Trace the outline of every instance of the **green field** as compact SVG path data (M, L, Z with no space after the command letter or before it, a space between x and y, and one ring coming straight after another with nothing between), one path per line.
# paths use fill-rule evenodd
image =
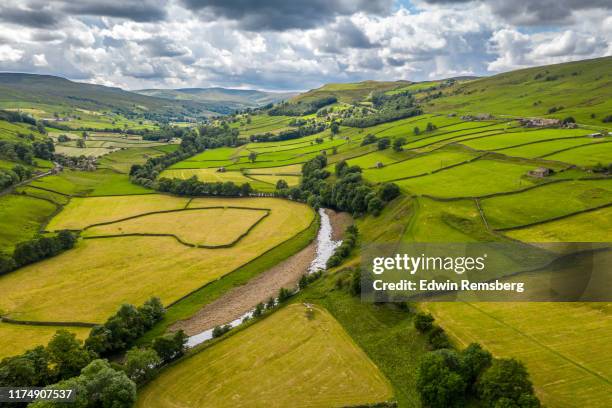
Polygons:
M538 142L543 140L554 139L570 138L578 136L583 136L592 133L588 130L582 129L547 129L543 130L534 130L522 132L515 132L480 138L461 143L471 148L479 150L494 150L503 149L528 143ZM585 137L584 143L589 142Z
M138 147L119 150L107 155L100 159L98 167L111 169L118 172L125 173L129 173L131 166L135 164L144 164L149 158L163 155L177 149L179 145L163 145L158 147Z
M400 188L410 193L420 195L425 194L442 198L482 196L495 193L518 190L531 186L535 182L524 177L528 171L536 166L522 163L513 163L501 161L481 159L470 163L464 164L426 176L398 181Z
M364 177L369 181L376 183L383 182L421 175L422 175L474 159L478 156L468 151L438 151L434 153L419 156L388 165L381 168L368 169L363 172ZM359 157L363 159L370 155Z
M69 195L83 196L90 195L117 195L140 194L152 193L152 191L141 186L131 183L127 175L117 173L111 170L99 169L99 170L90 172L65 170L58 174L35 180L30 184L33 186L51 190L62 194Z
M488 198L481 201L482 208L492 228L510 228L554 218L607 204L612 203L612 179L605 180L588 180L561 182L542 186L524 192Z
M330 314L324 308L315 307L312 319L306 315L306 308L299 303L286 307L252 326L241 331L224 340L186 358L179 363L165 370L139 393L138 407L174 406L178 407L199 406L231 407L237 405L247 407L338 407L380 402L390 399L393 392L391 386L372 362Z
M561 150L576 148L583 145L593 144L601 142L601 140L595 139L581 138L567 138L558 140L544 141L516 147L512 147L498 150L497 152L510 156L530 158L545 157Z
M25 195L7 194L0 197L0 252L11 253L17 243L31 239L37 234L42 226L53 214L57 208L55 204L38 198L30 197Z
M612 161L612 143L603 143L600 144L584 146L558 153L544 156L548 160L555 160L575 164L581 166L593 166L599 164L610 164Z
M534 226L508 231L505 234L513 238L526 242L609 242L612 228L612 208L608 207L594 211L575 215L562 219L541 224Z

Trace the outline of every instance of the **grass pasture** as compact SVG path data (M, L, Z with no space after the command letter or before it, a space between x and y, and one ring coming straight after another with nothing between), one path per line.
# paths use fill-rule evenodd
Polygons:
M583 145L599 143L601 140L582 137L577 138L567 138L556 140L549 140L516 147L511 147L498 150L498 152L509 156L529 158L535 158L550 155L561 150L576 148Z
M602 180L578 180L554 183L537 187L533 189L514 194L486 198L481 201L481 206L492 228L510 228L541 221L612 203L612 178Z
M267 210L230 208L209 208L177 211L151 214L90 228L86 232L86 237L131 234L172 234L184 242L198 246L216 246L229 245L236 241L267 214Z
M75 171L67 169L56 175L53 175L31 181L32 186L48 189L61 194L77 196L81 196L96 195L94 196L141 194L151 193L153 191L141 186L131 183L127 175L118 173L114 171L106 169L100 169L92 172L82 171Z
M471 148L479 150L495 150L504 149L528 143L533 143L545 140L571 138L579 136L584 136L592 132L584 129L544 129L540 130L534 130L514 131L507 133L474 139L474 140L463 141L460 143ZM588 143L588 139L584 138L584 143Z
M391 386L368 357L353 341L338 322L323 308L315 306L313 318L307 318L303 304L293 304L209 347L187 358L165 370L139 393L138 407L159 407L171 405L177 407L200 406L229 407L237 406L250 407L340 407L380 402L390 399L392 395Z
M390 164L381 168L368 169L363 172L364 178L369 181L377 183L400 179L424 174L467 161L475 158L478 156L468 151L459 151L441 151L416 157ZM368 155L359 159L365 159Z
M609 242L612 229L612 207L607 207L601 209L585 213L575 215L565 218L525 228L518 229L505 232L505 234L513 238L526 242Z
M123 173L129 173L130 169L133 164L144 164L150 157L156 157L177 149L179 145L165 145L163 150L157 147L137 147L119 150L105 156L99 160L99 168L108 168Z
M480 159L470 163L464 164L432 174L421 177L398 181L398 185L404 191L419 195L424 194L443 198L483 196L495 193L518 190L533 185L535 181L522 177L536 166L526 164L484 159Z
M24 195L12 194L0 196L0 252L11 253L16 243L28 240L34 237L39 231L41 227L53 214L56 210L57 206L52 203L45 200Z
M0 360L6 357L18 355L37 346L42 345L46 346L48 342L56 332L57 330L64 329L76 334L77 338L83 340L88 336L90 329L78 327L40 326L19 325L0 322Z
M448 333L463 347L472 342L478 342L498 357L516 357L526 364L538 394L544 404L551 407L609 407L612 384L612 356L609 352L612 339L612 312L608 304L592 303L545 303L541 302L525 303L470 303L449 302L425 304Z
M0 301L0 308L11 318L25 320L102 322L122 303L140 304L153 295L160 297L164 304L168 304L212 281L225 275L292 237L309 226L314 217L314 212L306 205L285 200L269 198L241 198L237 199L219 198L197 198L190 203L190 208L228 206L270 209L270 213L233 247L213 249L189 247L179 243L172 237L134 236L81 240L74 249L0 277L0 292L4 294ZM94 207L89 209L81 209L82 214L97 214L101 208L99 202L86 202L82 205ZM78 216L73 211L66 219L71 220ZM112 197L113 200L121 201L124 197ZM124 204L123 208L129 209L130 205ZM167 229L172 233L170 224ZM92 222L84 218L85 223Z
M553 154L544 156L548 160L555 160L578 165L581 166L593 166L599 163L604 164L608 164L612 163L612 143L596 143Z

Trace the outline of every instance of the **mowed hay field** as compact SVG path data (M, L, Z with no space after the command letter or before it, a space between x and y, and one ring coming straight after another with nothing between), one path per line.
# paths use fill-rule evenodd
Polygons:
M89 335L90 328L49 326L37 326L12 324L0 322L0 360L6 357L18 355L28 350L40 345L46 345L51 338L55 334L57 330L64 329L76 334L78 339L84 339Z
M186 206L189 198L158 194L152 194L144 196L125 196L89 197L85 198L73 197L60 213L51 220L46 229L51 231L65 229L78 230L94 224L116 221L135 216L152 212L182 209Z
M268 210L260 209L226 208L207 208L201 209L183 210L151 214L90 228L86 231L85 237L130 234L169 234L169 232L184 242L195 245L204 246L213 246L228 245L236 241L258 222L268 214Z
M159 376L139 392L137 407L262 407L344 407L386 401L392 397L392 388L374 364L354 342L341 326L325 309L315 306L313 318L307 318L305 307L301 304L294 304L276 312L253 325L164 370Z
M540 302L526 303L469 303L449 302L445 303L429 303L424 306L433 313L437 320L458 343L465 346L471 342L478 342L497 356L518 358L526 364L538 394L544 404L550 407L609 407L612 389L612 310L609 303L544 303Z
M211 281L221 277L292 237L309 226L314 218L314 211L304 204L273 198L197 198L189 204L189 208L229 206L270 209L270 213L233 247L212 249L204 248L193 248L182 244L172 237L134 236L81 240L74 249L0 277L0 308L8 317L25 320L102 322L123 303L140 304L153 295L160 297L164 304L168 304ZM94 209L76 207L83 214L96 214L105 211L97 197L83 200L93 200L91 205L86 201L80 205L85 207L92 205ZM89 221L73 214L65 220L79 219L83 228ZM120 201L127 198L132 206L134 197L112 197L112 200ZM168 223L167 234L175 233L172 223ZM115 212L107 221L112 221L114 217L126 218ZM104 222L104 217L91 217L97 222ZM140 196L143 203L152 196ZM244 233L252 223L248 222L243 227ZM123 204L127 214L131 205ZM64 225L57 223L58 229Z

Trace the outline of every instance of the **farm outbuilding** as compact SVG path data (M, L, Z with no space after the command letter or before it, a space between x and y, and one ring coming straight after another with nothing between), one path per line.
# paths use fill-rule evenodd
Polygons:
M540 178L547 177L553 174L554 172L551 168L540 167L535 169L528 172L528 175L532 177L536 177Z

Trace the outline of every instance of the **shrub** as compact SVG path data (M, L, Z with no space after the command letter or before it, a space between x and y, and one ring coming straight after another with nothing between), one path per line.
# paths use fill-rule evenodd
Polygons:
M423 333L427 332L433 328L434 317L430 314L420 312L415 315L414 322L414 326L419 332Z
M435 350L442 349L451 347L451 344L444 330L440 327L434 325L428 334L428 340L431 346Z
M218 326L214 327L212 333L212 337L215 338L219 337L228 332L232 329L231 325L227 324L229 325ZM261 313L259 315L255 316L255 314L252 316L256 317L259 316Z
M292 291L289 289L285 288L281 288L279 291L278 298L278 302L281 303L287 300L293 295L293 291Z

